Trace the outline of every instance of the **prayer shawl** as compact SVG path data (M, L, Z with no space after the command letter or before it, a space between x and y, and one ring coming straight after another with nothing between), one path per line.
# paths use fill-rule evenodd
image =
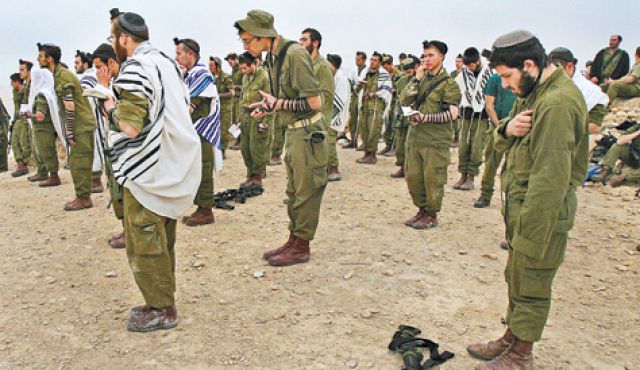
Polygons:
M49 109L49 114L57 135L61 142L65 144L67 143L64 129L61 119L57 96L56 97L54 86L54 81L52 73L46 69L37 69L33 68L31 72L31 87L28 102L29 109L32 110L35 102L35 99L39 93L46 99Z
M214 163L216 172L221 171L223 162L220 127L221 129L220 112L220 101L213 75L210 72L203 64L197 62L191 70L187 71L184 77L191 98L198 97L211 98L211 105L209 115L199 119L193 123L197 133L212 144L214 148Z
M104 157L104 147L105 129L104 118L100 111L99 100L93 97L88 97L95 119L96 117L97 127L94 133L94 150L92 170L94 172L99 172L102 170L105 158ZM79 76L80 84L83 90L94 88L97 84L96 69L91 68L83 74Z
M575 84L581 92L585 100L587 105L588 111L591 111L596 105L601 104L606 107L609 102L609 98L607 94L603 93L599 86L594 84L583 76L578 73L575 73L572 79Z
M385 108L383 114L383 121L387 122L390 110L393 90L392 80L388 72L382 68L378 68L378 89L375 94L379 97L382 98L385 103ZM358 81L365 81L367 75L369 71L369 66L363 69L358 78ZM362 100L364 89L361 89L358 95L358 109L360 110L362 106ZM383 129L387 125L383 124Z
M149 42L143 42L122 65L119 75L113 83L114 95L118 98L124 90L149 100L148 113L149 121L136 138L130 138L120 131L108 131L109 156L116 181L128 189L136 199L146 208L157 214L173 219L181 217L191 206L201 179L201 151L200 141L189 116L189 93L175 62L164 54L151 46Z
M340 132L344 131L345 125L348 120L351 95L351 84L349 80L342 71L338 70L334 76L335 84L335 91L333 105L333 112L332 116L331 129Z
M484 64L477 78L465 65L455 79L462 93L461 106L464 108L472 108L474 113L481 113L485 107L485 88L492 74L491 70L486 62Z

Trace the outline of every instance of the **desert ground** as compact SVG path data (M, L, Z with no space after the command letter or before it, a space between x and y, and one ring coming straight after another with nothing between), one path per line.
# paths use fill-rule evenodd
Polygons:
M62 205L74 196L69 171L61 171L63 186L45 189L4 172L0 179L0 369L208 369L229 368L284 369L400 369L401 357L386 348L399 323L420 327L425 336L456 355L440 369L471 369L476 362L464 350L469 341L494 339L505 330L500 321L505 311L507 290L502 276L507 254L497 246L503 235L500 194L496 193L489 208L475 210L472 205L480 190L461 192L450 187L457 178L455 148L439 227L428 231L413 230L402 223L415 213L404 181L390 178L395 159L382 157L374 167L355 163L361 152L339 149L343 181L328 184L322 207L320 223L310 263L284 268L271 268L260 256L265 250L281 245L287 237L287 216L284 203L285 172L283 166L269 167L263 195L237 205L234 211L215 210L216 224L194 228L179 225L177 240L177 302L180 322L176 329L143 334L127 332L125 325L129 308L144 302L131 275L124 251L107 247L107 236L122 229L108 207L108 192L93 196L94 209L66 214ZM552 312L542 340L534 348L537 369L640 369L640 253L636 252L640 233L640 202L630 187L617 189L590 186L579 190L579 211L566 256L555 282ZM217 191L238 186L245 175L240 153L231 151L215 181Z

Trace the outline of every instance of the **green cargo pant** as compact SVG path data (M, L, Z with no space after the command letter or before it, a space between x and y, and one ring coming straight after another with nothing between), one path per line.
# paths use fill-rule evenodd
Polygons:
M201 146L201 157L202 163L201 176L201 180L194 200L194 204L200 207L209 209L213 208L214 188L213 170L214 166L214 153L212 144L199 135Z
M124 188L119 184L118 184L113 175L111 164L111 162L108 157L105 157L105 170L107 178L107 184L110 192L111 200L111 205L113 208L114 214L118 220L124 220L124 207L123 203L124 197Z
M258 126L260 121L255 119L250 116L250 111L243 110L242 117L242 129L241 152L247 171L247 178L259 175L264 175L266 172L267 157L269 152L269 138L270 132L268 128L260 132Z
M0 171L8 171L8 144L9 146L8 140L8 136L6 126L0 124Z
M40 122L34 121L34 127L35 145L40 158L44 165L44 171L40 173L53 172L58 172L59 168L59 163L56 144L57 134L51 121L44 121Z
M396 129L395 137L396 147L396 166L404 166L405 162L406 150L406 142L408 130L408 126L403 125Z
M349 110L350 116L349 114L349 119L347 124L351 137L351 141L358 140L356 136L361 134L358 125L358 112L359 114L358 105L358 95L354 95L352 94L350 102Z
M298 237L308 241L314 238L319 221L321 203L328 179L327 167L328 159L328 152L326 134L322 120L307 127L287 130L285 140L285 167L287 175L287 183L286 192L288 199L287 208L290 221L288 229Z
M326 129L327 133L328 158L328 166L339 167L339 161L337 153L337 138L339 133L333 129L329 127L330 128Z
M453 142L455 143L459 143L460 138L461 124L461 118L459 118L457 119L452 121L453 135Z
M509 304L507 310L506 323L516 337L522 340L534 342L539 341L546 323L551 305L552 284L559 267L564 259L568 237L568 233L573 224L577 205L577 199L575 191L569 191L565 203L561 208L558 221L543 254L540 259L534 258L515 249L510 249L507 263L504 274L508 287ZM519 225L519 218L523 201L508 199L506 205L508 209L506 230L508 241L513 239Z
M230 100L227 102L222 103L222 106L220 114L221 126L221 141L222 149L226 150L230 144L234 142L235 140L233 136L229 131L232 123L233 114L232 110L233 106L233 102Z
M444 195L444 186L447 181L447 169L451 161L449 148L445 147L439 148L417 145L410 134L406 142L405 175L409 191L415 206L419 208L423 208L430 212L440 212Z
M126 187L124 193L124 226L128 261L136 282L144 298L146 304L155 308L165 308L174 305L175 281L175 254L174 249L176 237L176 220L158 215L142 206Z
M365 153L373 153L377 152L379 139L380 139L383 121L383 111L379 109L362 109L360 112L360 129Z
M75 145L70 150L70 170L75 190L76 196L82 198L89 198L91 193L92 170L94 150L94 131L87 131L75 133Z
M616 167L617 160L621 160L625 165L632 167L636 167L638 165L632 161L631 155L630 144L624 145L614 144L609 150L601 161L600 165L606 166L612 169ZM627 179L631 181L635 181L635 179Z
M273 127L273 138L271 146L271 157L280 157L283 153L285 133L287 128L284 125L283 126L279 117L276 112Z
M43 175L48 175L45 163L36 139L36 125L30 128L32 148L33 163L35 163L35 167L38 174ZM34 124L38 123L37 121L33 120Z
M640 88L635 84L629 84L621 82L612 82L606 89L607 94L609 97L609 101L612 102L617 98L632 98L640 96Z
M31 131L27 120L21 118L14 123L12 133L12 150L15 161L26 165L30 160L32 154Z
M493 131L487 135L484 153L484 168L481 183L481 196L491 199L494 191L495 178L504 153L504 152L496 150L494 146L494 140Z
M385 146L391 147L394 143L394 139L396 119L397 119L395 110L391 109L389 113L389 119L385 123L385 128L383 136L383 139L385 143Z
M487 120L472 119L472 120L462 119L462 124L459 148L459 158L458 169L461 174L465 174L475 176L479 175L479 168L482 163L482 152L485 146L486 138L489 128L489 124Z

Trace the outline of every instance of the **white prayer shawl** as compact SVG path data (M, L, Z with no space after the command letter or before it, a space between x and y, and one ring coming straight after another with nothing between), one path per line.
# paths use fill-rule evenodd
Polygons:
M148 115L149 123L145 126L137 137L130 138L120 131L108 131L109 156L111 160L115 179L120 184L127 188L144 207L159 215L174 219L181 217L191 206L201 180L201 157L200 140L191 121L189 113L189 93L175 62L148 43L144 41L122 65L119 75L113 83L114 94L118 98L123 90L149 100Z
M351 96L351 83L344 73L339 69L334 76L335 86L335 91L333 105L332 121L330 127L334 130L338 132L344 131L347 120L348 122L349 112L349 108Z
M575 73L572 79L575 84L581 92L585 100L587 105L588 111L591 111L596 105L601 104L606 107L609 102L609 98L607 94L603 93L601 89L590 81L586 79L582 74Z
M39 94L43 95L47 102L49 109L49 114L58 137L65 146L67 143L61 119L57 96L55 95L54 80L52 73L46 69L37 69L33 68L31 72L31 85L28 103L29 109L32 111L36 96Z
M385 103L385 108L383 114L383 121L388 120L391 104L393 89L392 81L390 76L388 72L382 68L378 68L379 75L378 78L378 89L375 94L379 97L382 98ZM369 71L369 66L363 69L358 78L358 81L365 81L367 75ZM358 109L360 110L362 106L364 89L361 89L358 96ZM387 125L383 124L383 129Z
M94 151L92 169L93 172L100 172L102 169L105 161L104 154L104 147L105 129L104 118L100 111L98 99L92 97L88 97L92 110L93 114L96 119L97 127L94 133ZM97 84L96 68L90 68L81 75L79 76L80 84L83 90L94 88Z
M456 76L455 80L460 89L462 97L460 105L464 108L472 108L474 113L481 113L485 107L485 88L492 74L491 70L488 65L488 63L484 63L482 68L477 78L465 65L462 69L460 73Z
M187 85L189 92L191 98L198 97L211 98L211 103L209 115L201 118L193 122L196 132L212 144L214 148L214 162L216 173L222 169L223 162L221 138L220 101L213 75L210 72L204 65L198 62L184 75L184 80Z

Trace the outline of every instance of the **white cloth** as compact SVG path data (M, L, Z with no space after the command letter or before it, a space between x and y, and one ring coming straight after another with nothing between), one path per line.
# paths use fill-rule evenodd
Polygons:
M55 93L53 73L46 69L34 68L31 72L31 85L28 103L29 109L32 111L36 96L39 94L43 95L47 102L49 109L49 114L58 137L65 146L67 143L60 114L60 110L57 97Z
M601 104L606 107L609 102L609 98L607 94L603 93L601 89L590 81L586 79L586 77L578 73L575 73L572 79L575 84L581 92L585 100L587 105L588 111L591 111L596 105Z
M390 76L387 71L380 67L377 71L379 73L378 80L378 89L375 94L379 97L382 98L385 103L385 108L383 114L383 121L387 121L390 112L393 89L392 81ZM358 78L358 82L365 81L366 77L369 72L369 67L365 67L361 72ZM362 106L362 100L364 89L361 89L358 95L358 109L360 110ZM383 124L383 129L387 125Z
M181 218L192 204L201 179L201 157L200 140L191 121L189 113L189 93L178 68L174 61L151 46L149 42L143 42L121 66L120 73L112 85L116 96L120 96L123 90L149 100L148 115L149 122L137 137L130 138L120 131L108 131L109 153L116 181L131 191L134 197L146 208L159 215L174 219Z
M105 161L104 154L104 147L105 129L104 118L100 111L98 99L92 97L88 97L94 117L97 123L97 127L94 133L94 151L92 169L93 172L101 172ZM97 84L96 68L90 68L82 74L78 76L80 81L80 84L83 90L95 88Z
M349 117L349 108L351 96L351 84L349 80L341 70L337 70L334 76L335 86L335 91L333 105L332 121L330 127L332 129L338 132L343 132Z
M479 113L483 111L485 107L485 88L492 74L491 70L486 62L484 62L480 72L477 77L464 65L460 72L456 77L455 80L460 89L462 97L460 105L464 108L472 108L474 113Z

